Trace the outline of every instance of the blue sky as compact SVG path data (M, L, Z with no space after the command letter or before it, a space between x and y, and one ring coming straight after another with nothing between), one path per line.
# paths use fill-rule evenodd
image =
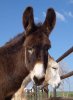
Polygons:
M8 41L19 33L20 33L24 31L22 23L22 16L23 12L27 6L32 6L34 10L34 18L36 23L42 21L40 22L44 22L45 18L46 10L51 7L55 9L56 14L57 18L55 27L50 36L51 43L52 47L49 52L50 52L51 56L52 56L56 59L55 60L60 56L67 50L71 47L73 46L73 0L5 0L7 1L3 0L0 0L0 46L4 45L4 43ZM68 57L63 60L63 62L67 63L67 68L68 70L66 71L70 71L73 70L73 52L72 54L68 56ZM71 81L73 84L73 78L72 76ZM73 86L71 86L71 90L73 90Z

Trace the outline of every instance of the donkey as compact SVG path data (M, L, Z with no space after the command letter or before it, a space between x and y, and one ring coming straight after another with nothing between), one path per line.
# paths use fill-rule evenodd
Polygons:
M31 80L37 85L41 85L45 78L46 68L47 70L48 56L48 50L50 49L51 45L49 38L49 36L55 25L56 20L56 16L55 11L51 8L47 10L47 12L45 20L43 24L36 25L34 22L33 9L32 7L27 7L24 12L23 15L23 26L25 30L22 34L17 36L17 37L13 39L9 42L7 43L2 47L0 47L0 100L10 100L12 96L19 88L20 87L23 80L26 76L30 73Z

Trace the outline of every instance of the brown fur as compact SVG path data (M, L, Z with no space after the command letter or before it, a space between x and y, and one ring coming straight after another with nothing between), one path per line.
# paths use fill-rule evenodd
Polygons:
M4 45L4 46L0 48L0 100L10 100L12 96L19 88L20 87L23 80L30 72L32 70L33 70L35 63L39 61L42 62L43 62L44 66L44 71L45 69L44 73L46 71L48 59L48 49L49 49L51 44L50 43L50 39L49 41L48 37L55 24L56 17L55 14L54 10L51 8L47 10L47 13L46 18L44 24L40 25L39 26L35 25L33 17L33 11L32 7L27 7L24 13L23 14L23 25L25 29L25 32L24 32L9 42ZM28 50L32 49L31 50L33 49L34 51L32 55L31 56L28 52ZM26 51L26 56L25 53L25 49Z

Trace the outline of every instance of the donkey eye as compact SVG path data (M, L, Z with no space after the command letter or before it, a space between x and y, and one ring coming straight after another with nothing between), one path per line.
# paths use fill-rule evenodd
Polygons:
M32 54L34 50L33 48L29 48L28 51L29 54Z
M57 68L53 67L52 68L52 69L57 70Z

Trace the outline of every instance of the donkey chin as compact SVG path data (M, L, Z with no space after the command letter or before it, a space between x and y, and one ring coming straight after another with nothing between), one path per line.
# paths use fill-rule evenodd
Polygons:
M31 75L30 73L31 79L34 83L35 84L38 86L42 84L44 82L45 78L44 67L42 63L39 63L35 64L35 66L33 70L32 72L31 70Z
M58 78L50 79L48 82L49 86L50 85L54 88L58 88L60 86L61 82L61 80L59 76L56 77Z

